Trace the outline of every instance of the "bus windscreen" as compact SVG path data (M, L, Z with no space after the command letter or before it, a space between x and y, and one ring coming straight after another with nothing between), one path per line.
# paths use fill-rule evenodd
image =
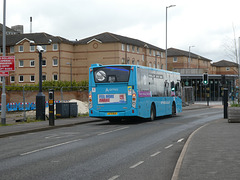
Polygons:
M130 70L130 66L105 66L107 67L103 67L95 68L93 69L94 75L95 84L96 83L106 83L123 82L128 82L129 80Z

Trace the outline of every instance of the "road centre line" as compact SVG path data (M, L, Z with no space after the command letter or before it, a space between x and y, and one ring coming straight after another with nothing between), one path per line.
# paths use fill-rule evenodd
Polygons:
M168 149L173 146L173 144L169 144L171 145L165 147L165 149Z
M22 156L27 155L41 151L53 148L68 144L76 142L81 140L83 139L77 139L75 140L74 140L62 143L50 146L49 146L35 150L20 154Z
M120 175L116 175L112 177L107 180L114 180L120 177Z
M101 133L98 134L98 136L107 134L118 131L129 128L130 127L125 127L117 129L114 130Z
M140 161L134 165L130 167L131 169L135 168L143 163L144 163L144 161Z
M159 151L155 153L149 156L153 157L156 156L162 152L160 151Z

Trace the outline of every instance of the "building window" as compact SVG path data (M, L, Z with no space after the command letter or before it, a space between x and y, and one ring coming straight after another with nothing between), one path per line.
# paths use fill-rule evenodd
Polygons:
M226 71L230 71L230 67L226 67Z
M19 52L24 52L24 49L23 45L20 45L19 48Z
M161 64L161 69L163 69L163 64Z
M34 60L30 60L30 67L35 67L35 61Z
M24 61L23 60L19 60L19 67L24 67Z
M158 61L157 67L159 70L160 66L159 62Z
M30 52L34 52L35 50L35 46L32 46L31 44L30 48Z
M10 49L10 53L14 53L14 46L11 46Z
M132 46L132 52L135 52L135 46Z
M127 50L129 53L130 49L129 45L127 45L127 46Z
M128 58L127 63L128 64L130 64L130 60Z
M42 75L42 81L46 81L46 75Z
M0 53L3 53L3 49L4 48L0 47Z
M165 57L163 56L163 52L161 52L161 58Z
M149 54L151 57L152 52L150 48L149 50Z
M10 83L15 83L15 76L10 76Z
M46 60L42 60L42 66L46 66Z
M142 61L144 61L144 55L142 55Z
M30 82L35 82L35 77L36 76L32 75L30 77Z
M0 77L0 81L2 84L3 80L3 76Z
M155 51L153 51L153 56L155 56Z
M19 82L24 82L24 77L25 76L21 75L19 77Z
M139 47L137 47L137 53L139 53Z
M53 75L53 80L56 81L58 80L58 75L56 74Z
M137 65L139 65L139 60L137 60Z
M58 44L53 44L53 51L57 51L58 49Z
M125 60L126 59L122 58L122 64L125 64Z
M46 51L47 50L47 46L45 45L41 45L44 50Z
M125 51L125 46L126 45L122 44L122 51Z
M58 66L58 59L53 59L53 66Z
M133 58L132 62L133 66L135 64L135 60Z
M177 62L178 58L176 57L174 57L173 60L173 62Z
M149 63L149 67L152 67L152 63L150 61Z

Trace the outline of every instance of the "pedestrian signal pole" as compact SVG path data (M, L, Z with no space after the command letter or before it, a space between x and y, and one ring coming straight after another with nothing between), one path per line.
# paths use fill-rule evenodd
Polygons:
M205 91L207 99L207 106L209 106L210 93L210 89L211 88L207 87L209 83L209 78L208 73L204 73L203 76L203 81L202 81L205 88Z

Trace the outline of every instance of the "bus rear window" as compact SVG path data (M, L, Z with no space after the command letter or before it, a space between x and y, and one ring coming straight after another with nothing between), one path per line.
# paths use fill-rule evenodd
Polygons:
M93 69L94 75L95 84L96 83L106 83L123 82L128 82L129 80L130 70L130 66L112 66L110 67L103 67L95 68Z

